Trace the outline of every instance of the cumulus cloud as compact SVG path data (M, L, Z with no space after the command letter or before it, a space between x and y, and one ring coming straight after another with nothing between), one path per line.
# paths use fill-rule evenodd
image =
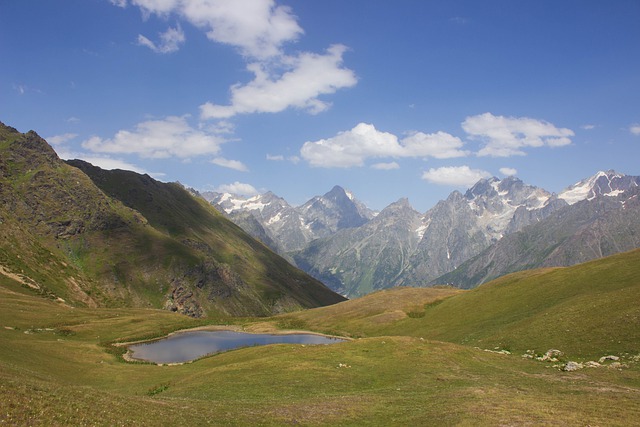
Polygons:
M338 133L335 137L312 142L305 142L301 149L301 156L313 166L328 167L343 167L362 166L368 157L381 157L400 156L402 149L396 136L390 133L378 131L372 124L360 123L350 130Z
M342 57L347 48L342 45L333 45L323 54L304 52L294 57L289 56L282 59L281 65L286 71L280 74L271 72L272 64L257 62L249 64L247 69L254 74L254 79L246 85L235 84L231 89L231 105L221 105L206 103L201 106L201 118L206 119L229 118L237 114L258 113L278 113L290 107L305 110L314 115L329 108L330 104L319 99L320 96L335 93L338 89L352 87L358 82L353 70L342 67Z
M175 28L170 28L165 32L160 34L160 40L158 45L142 35L138 35L138 44L149 48L155 52L158 53L164 54L176 52L185 41L186 39L184 33L179 25Z
M632 134L636 135L640 135L640 124L632 124L629 129Z
M77 159L85 161L106 170L118 169L131 171L143 174L147 173L155 177L163 175L164 174L157 173L153 174L148 172L144 169L136 165L121 159L111 157L103 155L89 154L89 153L73 151L64 146L56 146L55 150L58 156L62 159L68 160L73 159Z
M432 168L422 174L422 179L436 184L463 187L468 187L473 185L481 179L491 177L490 173L486 171L477 169L472 169L468 166L464 166Z
M506 176L512 176L517 175L517 169L513 168L505 167L501 168L499 170L500 173Z
M424 157L447 158L465 156L467 152L460 150L464 143L460 139L444 132L439 132L432 134L427 134L420 132L413 132L407 137L399 141L397 136L390 133L378 131L372 124L360 123L350 130L338 133L335 137L312 142L305 142L301 149L301 156L313 166L326 167L345 167L362 166L368 158L383 158Z
M216 187L215 191L221 193L229 193L243 195L247 196L251 196L259 194L258 190L250 184L246 183L241 183L237 181L231 184L224 184Z
M274 161L284 161L285 159L283 155L275 155L267 154L266 157L267 160Z
M273 0L130 0L130 3L141 8L146 15L156 15L165 17L170 14L175 14L206 32L207 37L211 40L220 43L227 44L239 49L242 54L248 57L262 59L278 56L281 52L282 45L286 42L296 41L303 32L291 10L285 6L277 6ZM111 0L115 4L121 6L126 5L126 0Z
M392 170L399 169L400 165L396 162L380 162L382 163L378 163L371 165L371 168L379 170Z
M401 142L405 150L405 156L410 157L433 157L439 159L444 159L468 156L469 152L461 149L464 144L462 140L447 133L440 131L432 134L426 134L422 132L412 132L409 136L404 138Z
M586 124L581 126L581 128L584 130L591 130L595 129L596 126L593 124Z
M331 104L318 98L357 84L357 80L353 71L342 66L342 57L347 47L339 44L329 47L325 53L302 52L295 55L286 55L283 45L297 40L304 33L290 7L275 4L274 0L110 0L115 6L125 7L128 3L139 7L145 16L155 15L165 17L172 15L184 20L203 30L211 41L232 46L237 49L247 61L247 68L254 76L253 80L245 84L237 83L230 88L230 103L226 105L208 102L200 106L202 119L219 119L230 118L238 114L269 112L276 113L291 107L304 110L314 115L329 108ZM160 35L160 41L156 43L139 34L138 43L160 53L175 52L184 41L184 34L178 26Z
M221 144L226 141L220 137L192 127L188 123L185 117L170 116L161 120L151 120L138 123L133 130L120 130L111 138L105 139L95 136L83 142L81 146L93 152L115 154L135 154L144 158L163 158L176 157L186 159L195 156L219 153Z
M566 128L559 128L550 123L525 117L517 118L513 117L495 116L489 112L484 114L468 117L462 124L463 129L468 133L471 139L480 140L484 145L477 154L481 156L506 157L527 154L522 150L526 147L537 147L546 146L555 147L567 145L571 143L570 137L574 136L574 132Z
M210 163L223 167L239 171L244 172L248 171L248 168L242 162L235 160L226 159L221 157L217 157L212 159Z

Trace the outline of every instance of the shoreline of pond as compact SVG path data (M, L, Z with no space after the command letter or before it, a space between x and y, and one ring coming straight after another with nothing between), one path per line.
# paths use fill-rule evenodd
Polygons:
M155 364L159 366L167 366L182 365L186 363L191 363L205 357L220 353L250 347L244 346L203 355L190 361L161 363L151 361L132 357L131 346L143 344L147 344L164 340L176 335L192 332L208 331L213 332L232 332L250 335L284 335L313 335L341 341L352 341L354 338L318 333L320 332L297 330L280 330L276 329L258 332L250 330L246 330L245 327L237 325L206 325L192 328L177 330L169 333L161 337L125 342L118 342L111 345L118 347L126 347L127 351L121 355L126 362L135 363L146 363Z

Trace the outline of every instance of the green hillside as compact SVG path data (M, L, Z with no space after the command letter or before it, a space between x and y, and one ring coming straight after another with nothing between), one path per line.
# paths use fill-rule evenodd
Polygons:
M640 353L640 249L570 267L534 270L513 273L471 290L461 291L451 288L420 289L402 288L393 289L336 305L284 316L290 323L323 329L338 326L341 333L357 336L396 335L419 337L493 349L498 348L523 353L527 350L543 352L549 349L559 349L571 356L584 359L610 353Z
M275 345L230 351L183 365L169 366L124 362L113 343L160 336L169 332L213 323L161 310L121 308L78 308L22 292L26 285L2 272L0 281L0 423L11 425L244 425L582 425L617 426L637 425L640 413L640 341L638 336L640 271L639 250L573 267L517 273L472 290L397 288L331 306L262 319L229 319L227 327L250 331L301 328L324 331L333 330L361 338L328 346ZM620 357L618 362L604 361L600 367L564 373L560 368L567 361L595 361L606 355ZM540 354L554 347L564 352L559 363L522 357L528 349Z
M292 266L223 217L204 201L194 198L178 184L166 184L132 172L119 171L107 172L82 162L70 162L77 168L60 160L50 146L34 132L23 134L0 123L0 263L6 271L20 275L33 286L27 289L53 299L59 298L74 305L97 307L137 307L164 308L193 316L266 315L334 303L344 300L321 283Z
M611 353L640 353L640 249L570 267L526 271L509 275L439 303L425 306L424 317L403 319L385 332L392 333L403 333L487 348L498 347L520 352L527 350L545 351L551 348L559 349L571 356L585 358Z

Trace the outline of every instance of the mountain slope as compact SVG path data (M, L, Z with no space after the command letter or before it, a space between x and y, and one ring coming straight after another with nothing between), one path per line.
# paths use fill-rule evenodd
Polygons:
M488 348L499 347L523 352L528 349L542 352L554 347L574 356L591 357L629 352L636 355L640 350L640 307L637 303L640 299L640 250L634 250L570 267L524 271L508 275L432 306L426 306L424 317L406 319L387 332L402 331L435 339L481 346Z
M522 354L531 349L541 354L552 348L559 349L568 356L584 360L609 354L640 354L640 248L630 251L569 267L547 268L513 273L466 291L449 288L400 288L382 291L332 306L283 315L290 322L299 322L310 328L322 330L335 330L354 336L383 336L406 335L492 349L507 349Z
M640 185L640 179L637 177L620 174L612 170L607 171L600 171L593 176L583 180L568 187L559 194L558 198L565 200L569 205L584 200L592 200L597 197L603 196L607 196L611 197L616 196L622 192Z
M603 213L617 211L623 201L616 198L626 191L636 191L640 183L640 177L623 175L613 171L605 171L579 182L557 195L524 183L515 177L482 179L463 194L455 191L424 214L407 221L405 215L396 209L394 215L387 211L383 227L374 219L359 227L339 231L325 238L312 241L308 247L293 254L296 264L334 289L349 296L361 296L373 290L399 286L426 286L430 284L451 283L457 286L470 287L509 272L546 265L568 265L638 247L640 243L633 236L640 233L640 224L634 221L634 213L620 218ZM515 233L542 222L561 210L565 213L553 218L573 217L563 225L552 225L559 219L553 219L527 232L526 237L510 237ZM590 213L574 212L582 209L580 200L605 204ZM601 237L590 237L588 232L577 228L598 217L598 226L589 232ZM480 262L468 268L469 261L484 252L485 265ZM629 236L624 239L606 237L612 233L621 233L625 228ZM554 252L553 257L543 262L555 246L563 243L563 247ZM524 239L525 251L514 243L514 239ZM384 251L363 249L384 247Z
M0 241L3 269L30 278L44 294L87 305L155 307L178 311L194 316L217 315L262 315L338 302L342 298L271 252L222 216L204 201L193 197L177 184L160 183L147 176L124 171L104 171L81 161L61 162L49 145L34 132L21 134L14 129L0 125L1 166L0 170L2 207L0 211L2 237Z
M334 289L349 296L360 296L377 289L399 286L420 286L454 269L504 236L544 217L554 210L567 204L544 190L524 184L521 180L511 177L500 180L495 178L481 180L464 194L454 191L450 196L422 215L412 209L408 202L394 204L384 210L375 218L359 227L339 231L325 238L311 242L308 247L293 254L296 264Z
M341 230L326 238L313 241L307 248L294 254L295 261L302 269L321 280L333 289L346 295L361 296L378 289L390 287L407 266L419 240L417 230L421 227L420 214L410 206L407 199L402 199L387 207L374 218L360 227Z
M291 260L289 253L303 249L313 240L331 235L339 230L361 226L376 215L362 203L355 199L351 193L339 186L335 187L323 196L316 196L301 206L293 207L280 197L271 192L249 197L245 197L228 193L204 192L202 196L250 234L266 244L279 254Z
M473 258L462 264L459 268L432 281L432 284L449 283L466 289L508 273L532 268L552 266L568 266L640 247L640 188L633 186L627 191L613 196L601 196L578 202L556 211L541 221L531 225L516 233L508 235Z
M605 274L617 286L577 293L582 288L551 294L571 303L553 306L536 298L537 316L526 306L526 285L513 294L506 285L500 294L510 294L502 316L490 318L482 309L486 301L492 309L492 292L481 298L461 299L474 291L461 291L443 302L433 289L395 289L322 309L308 310L253 322L239 318L240 325L254 331L272 324L305 324L297 317L312 314L330 330L356 330L363 325L369 332L365 337L328 346L273 345L238 349L182 365L160 367L149 364L127 363L117 356L123 350L110 344L160 336L172 331L203 325L203 321L156 310L140 309L74 309L6 289L12 285L0 275L0 382L0 423L10 425L206 425L212 422L225 425L464 425L485 426L508 425L589 425L628 426L637 424L640 373L637 298L615 273L622 272L632 281L631 271L618 269L639 264L625 261ZM544 352L551 348L562 349L572 361L596 360L607 354L621 357L618 370L608 361L602 367L564 373L551 367L555 364L521 357L520 348ZM546 311L554 315L543 340L532 341L523 327L510 329L519 320L543 319ZM451 325L452 337L468 338L465 345L429 340L430 323ZM511 344L514 354L496 354L493 338L496 328L520 340ZM559 345L554 336L570 335L562 329L574 331L585 347ZM428 311L457 301L461 311L443 310L437 318ZM620 310L604 314L602 308L622 297ZM599 338L607 335L623 352L602 344ZM535 295L544 296L555 289L549 285ZM398 326L402 335L390 336L391 327ZM345 323L338 319L343 306ZM586 276L599 276L593 269ZM563 279L552 284L562 287Z

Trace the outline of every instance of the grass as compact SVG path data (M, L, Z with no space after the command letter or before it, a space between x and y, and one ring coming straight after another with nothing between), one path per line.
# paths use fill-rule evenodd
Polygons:
M277 345L247 348L223 353L176 367L124 362L113 343L161 336L171 331L205 325L205 321L159 310L75 308L17 291L21 286L0 275L0 423L18 425L290 425L635 425L640 415L640 363L631 358L639 353L636 324L631 319L637 312L637 295L631 292L640 285L636 251L579 267L521 273L467 292L448 288L424 289L396 288L333 306L265 319L220 319L207 323L232 323L246 330L300 329L335 332L361 338L328 346ZM555 347L584 358L611 352L624 358L625 369L597 368L563 373L551 363L522 358L515 350L533 343L537 350ZM570 337L551 327L560 318L577 328ZM492 352L495 338L515 352L511 355ZM598 336L605 336L627 344L611 347ZM594 301L600 301L601 308L593 309ZM619 322L622 318L630 323L628 328ZM608 317L599 320L605 309ZM596 323L606 328L599 332Z

